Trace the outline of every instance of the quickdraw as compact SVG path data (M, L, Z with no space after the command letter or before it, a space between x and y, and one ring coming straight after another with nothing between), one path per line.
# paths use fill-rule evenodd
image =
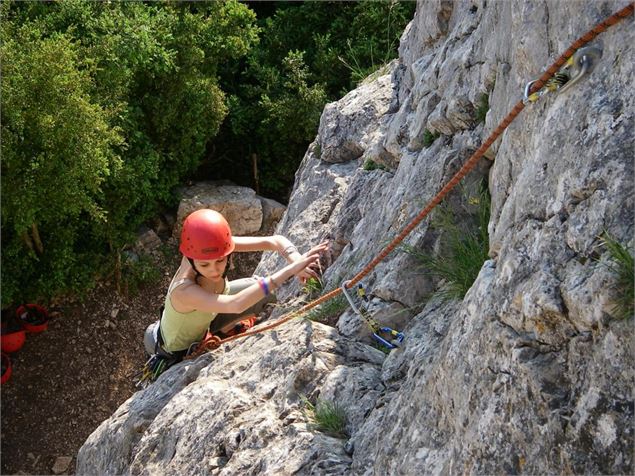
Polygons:
M371 330L373 334L373 338L379 343L389 349L394 349L400 346L404 339L404 334L389 327L382 327L370 314L367 308L369 301L364 288L361 283L357 285L357 295L366 305L366 307L358 307L349 293L346 286L351 282L346 280L341 287L342 291L354 312L360 316L364 320ZM385 340L380 334L390 336L391 341Z
M543 95L554 92L563 93L579 82L584 77L592 72L602 56L602 50L594 46L589 46L578 49L573 56L566 61L565 65L548 80L542 89L530 94L532 87L537 80L530 81L526 84L523 97L524 104L532 103L538 101Z
M134 376L139 379L135 383L136 388L144 389L153 382L168 368L176 362L175 360L168 357L157 354L153 354L146 362L140 372Z

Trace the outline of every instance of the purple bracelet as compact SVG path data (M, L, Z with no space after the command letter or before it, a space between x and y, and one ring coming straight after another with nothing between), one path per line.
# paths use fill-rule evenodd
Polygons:
M259 278L259 284L261 288L265 295L266 297L269 293L269 288L265 278Z

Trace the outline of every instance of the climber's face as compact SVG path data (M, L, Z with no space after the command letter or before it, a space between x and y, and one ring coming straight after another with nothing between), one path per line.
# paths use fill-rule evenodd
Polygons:
M221 281L225 278L223 277L228 260L227 256L219 259L209 260L193 260L197 270L205 277L215 282Z

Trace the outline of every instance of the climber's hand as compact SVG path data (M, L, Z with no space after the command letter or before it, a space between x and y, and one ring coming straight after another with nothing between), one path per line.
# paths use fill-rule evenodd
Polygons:
M319 260L321 253L327 250L329 245L328 240L313 247L306 253L302 255L298 255L294 260L294 262L304 262L308 263L295 274L299 280L303 285L311 277L318 279L320 278L320 265Z

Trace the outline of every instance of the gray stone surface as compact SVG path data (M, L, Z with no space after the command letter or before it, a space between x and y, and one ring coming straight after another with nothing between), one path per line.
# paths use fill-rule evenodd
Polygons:
M88 438L78 456L77 474L220 474L343 474L351 464L351 458L344 450L346 440L315 430L302 399L335 401L347 411L349 428L354 431L363 421L363 408L370 410L374 404L374 398L383 388L380 378L380 369L384 356L380 351L342 337L332 328L308 321L295 321L275 331L235 344L228 344L215 353L171 368L152 385L136 394ZM346 379L345 391L338 383Z
M395 93L390 74L386 74L373 81L364 83L358 88L352 91L340 100L334 103L327 104L321 117L318 141L321 153L319 158L325 162L334 163L345 162L360 158L373 142L377 131L377 121L389 111Z
M387 355L362 343L365 338L349 310L341 318L340 330L300 321L220 350L193 363L173 368L149 389L134 396L90 436L78 456L78 474L495 474L633 474L633 349L633 320L616 320L613 309L617 293L599 235L605 230L633 249L634 189L632 19L609 29L596 40L604 54L593 74L562 95L550 94L526 108L492 148L493 164L486 159L447 203L460 212L462 193L470 197L481 178L486 178L493 204L489 223L490 255L463 301L442 302L433 294L440 281L422 270L411 255L395 250L363 280L379 305L403 310L404 347ZM391 65L387 73L327 107L316 140L308 149L299 170L290 203L276 230L305 250L327 237L332 244L323 281L330 289L355 275L418 213L519 100L525 82L538 76L573 40L628 1L575 2L557 1L436 1L418 1L417 14L402 36L399 63ZM347 410L348 441L315 431L301 408L299 394L341 402ZM434 254L444 240L425 219L408 237L406 243ZM257 271L263 274L283 264L276 255L266 254ZM279 293L283 301L300 295L298 284L289 282ZM373 156L389 170L363 171L361 164ZM475 113L487 93L489 109L482 123ZM443 134L427 147L422 136L426 129Z
M275 230L283 215L286 210L285 206L275 200L263 197L259 197L262 205L262 211L263 217L260 232L265 235L271 235Z

